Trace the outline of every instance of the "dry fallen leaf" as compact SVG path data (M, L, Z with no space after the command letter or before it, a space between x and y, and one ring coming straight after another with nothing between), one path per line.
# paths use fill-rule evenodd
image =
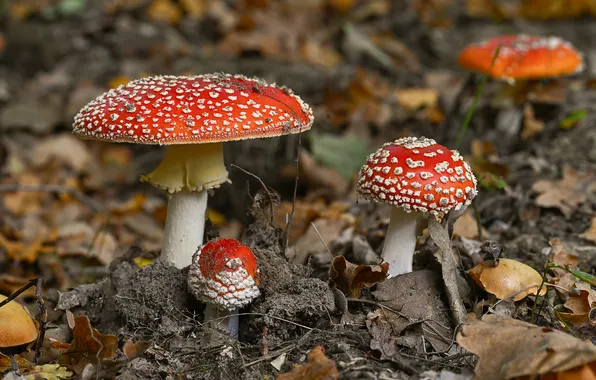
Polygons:
M397 346L395 328L391 320L388 320L386 313L381 309L377 309L376 311L368 314L365 321L368 332L371 337L370 348L378 354L378 358L382 360L390 359L394 357L398 354L398 348Z
M545 126L544 121L540 120L535 117L535 113L533 107L529 103L524 106L523 113L524 114L523 127L521 134L522 139L527 141L534 137L538 135L544 130Z
M406 89L400 89L395 92L395 96L400 105L407 110L414 111L427 107L431 108L437 105L439 98L439 94L438 90L430 88L410 88Z
M552 260L554 264L559 265L564 267L566 266L572 269L577 267L579 259L577 255L569 253L567 249L563 244L560 239L556 238L552 238L549 242L552 252ZM565 270L557 268L551 269L560 277L564 276L567 272Z
M506 178L509 173L509 168L498 155L495 145L489 141L483 141L475 139L471 144L471 156L466 157L467 161L471 166L478 178L480 183L486 186L493 185L499 185L495 181L494 177L499 177Z
M587 5L588 1L548 0L523 0L520 12L522 17L538 20L547 20L577 17L587 13L588 9Z
M74 374L68 367L63 366L59 364L45 364L43 365L38 365L24 372L25 378L28 380L59 380L72 379Z
M594 374L590 377L568 377L568 371L576 369L588 364L593 364L596 359L596 347L579 339L560 331L548 329L503 316L490 314L484 316L482 320L465 323L457 336L457 341L461 346L479 357L475 370L476 377L480 379L502 380L517 378L524 376L537 376L552 373L557 373L557 379L594 379Z
M150 342L142 341L134 342L130 338L124 345L122 349L123 353L129 359L127 360L132 360L140 356L148 349L151 344Z
M453 228L453 233L454 237L460 236L469 239L478 239L478 222L475 217L471 210L466 210L466 212L455 221ZM481 230L484 237L486 237L489 233L481 226Z
M536 205L545 208L558 208L566 217L570 217L575 208L586 200L588 195L595 187L594 174L590 173L579 173L574 169L566 166L563 170L563 178L559 180L541 180L536 182L533 186L533 190L539 194L535 201Z
M384 281L387 277L387 272L389 268L389 263L383 263L379 265L356 265L346 260L344 256L338 256L334 258L331 266L329 276L330 283L339 289L348 297L359 298L363 287L367 288Z
M158 22L172 24L177 24L182 16L182 11L178 5L174 1L170 0L153 0L150 5L147 9L147 15L148 19L154 22Z
M589 228L581 234L578 236L582 238L596 243L596 216L592 218L591 224Z
M565 322L576 326L583 325L589 321L589 313L592 308L596 307L596 294L589 284L582 282L575 282L574 287L575 291L569 292L569 298L564 302L564 307L571 312L557 312L557 315Z
M493 294L499 299L506 299L512 297L514 301L518 301L529 295L536 295L542 281L541 275L531 267L516 260L501 258L497 266L492 266L486 261L479 264L467 272L480 287L489 293ZM543 286L540 295L544 295L547 287Z
M286 373L280 374L275 378L278 380L335 380L339 378L339 373L337 369L336 364L333 360L329 359L325 356L323 347L317 346L309 352L308 361L302 364L294 364L291 371Z
M58 342L52 342L53 348L65 350L59 360L60 364L68 365L72 367L75 372L80 375L87 364L92 364L97 367L105 359L114 359L117 354L117 337L113 335L104 335L92 327L89 320L86 316L80 316L75 318L75 325L72 331L73 335L73 341L69 344Z
M34 367L34 366L35 365L19 355L14 355L20 370L23 371L30 369ZM0 374L12 367L11 366L11 361L9 357L4 355L0 353Z

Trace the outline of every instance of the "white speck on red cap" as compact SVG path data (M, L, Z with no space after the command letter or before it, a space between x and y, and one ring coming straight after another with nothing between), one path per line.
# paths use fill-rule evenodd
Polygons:
M259 272L256 260L250 248L231 238L218 238L210 241L204 245L194 254L190 268L188 278L189 289L194 296L203 302L217 305L219 308L226 309L231 311L246 306L261 294L258 288L259 282Z
M385 144L377 151L369 156L360 170L357 186L357 191L360 196L370 201L387 203L396 207L400 207L409 212L414 211L428 213L435 215L453 210L458 210L469 205L476 194L476 180L469 165L463 159L458 152L437 144L435 140L423 137L406 137Z
M228 74L207 74L195 76L156 76L135 80L111 90L92 101L75 116L72 132L84 138L116 142L125 142L145 144L166 144L209 143L277 136L309 130L314 120L311 108L289 89L266 83L260 79Z

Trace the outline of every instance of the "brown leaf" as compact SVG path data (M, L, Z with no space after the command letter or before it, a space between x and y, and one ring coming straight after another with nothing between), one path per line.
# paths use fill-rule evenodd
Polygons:
M179 22L182 15L182 11L178 5L171 0L153 0L150 5L147 9L147 15L148 19L154 22L173 24L177 24Z
M35 365L24 358L18 355L14 355L20 370L23 371L33 368ZM4 355L0 353L0 373L2 373L10 368L11 368L11 361L9 357Z
M480 183L486 185L496 185L496 184L491 175L506 178L509 173L509 168L498 155L496 148L492 142L488 141L483 141L474 139L471 144L471 149L472 155L466 158L468 162L476 173Z
M592 192L595 186L593 173L579 173L573 168L567 167L563 169L563 178L559 180L541 180L536 182L533 186L533 190L539 194L535 201L536 205L545 208L558 208L566 217L570 217L575 208L585 201L589 193Z
M587 1L578 1L558 0L524 0L521 9L521 16L531 19L540 20L546 20L577 17L587 13L588 10Z
M570 292L569 297L564 303L564 307L571 311L570 313L560 312L556 313L563 321L576 326L583 325L589 321L589 311L596 306L596 294L589 284L582 282L578 282L573 285L576 291Z
M377 309L376 311L368 314L365 321L368 332L371 337L370 348L377 353L379 359L384 360L394 358L398 352L397 349L398 349L393 324L388 319L382 309Z
M585 231L581 234L578 236L582 238L596 243L596 216L592 218L591 222L591 226Z
M563 244L558 238L554 238L549 241L549 245L551 246L553 256L552 260L554 264L562 266L567 266L572 269L577 267L578 263L578 256L573 254L569 253L567 249ZM553 271L560 277L564 276L567 272L562 269L554 268Z
M514 301L518 301L529 295L536 295L542 281L542 277L538 272L528 265L512 259L501 258L496 266L489 265L486 261L479 264L467 272L481 288L494 295L499 299L506 299L512 297ZM540 295L544 295L547 287L543 286Z
M524 116L523 123L523 128L521 134L522 139L527 141L534 137L538 135L544 130L545 126L544 122L542 120L536 119L534 109L529 103L524 106L523 112Z
M439 98L439 94L436 89L428 88L409 88L407 89L399 89L394 94L401 107L407 110L414 111L424 108L432 108L437 105Z
M465 323L457 336L457 342L464 348L480 357L475 370L476 378L497 380L517 378L523 376L535 376L556 373L560 375L570 370L594 363L596 359L596 347L561 331L553 330L537 326L508 317L490 314L483 317L482 320Z
M335 380L339 378L339 373L337 369L336 364L333 360L329 359L325 356L323 347L317 345L309 354L307 363L301 364L294 364L291 371L286 373L280 374L275 378L278 380Z
M105 360L115 359L117 352L117 337L113 335L103 335L91 326L89 319L85 316L80 316L75 318L75 325L72 331L73 335L73 341L69 344L57 342L51 344L56 348L66 349L59 360L59 364L70 365L76 373L80 375L87 364L100 365Z
M379 265L356 265L346 260L344 256L336 256L333 261L330 270L329 278L331 284L336 286L340 290L348 297L359 298L363 287L367 288L384 281L387 277L387 272L389 268L389 263L383 263Z
M468 239L478 239L478 222L475 217L471 210L466 210L463 215L458 218L454 224L453 229L453 233L454 237L461 236ZM483 236L487 237L488 232L483 228L481 226Z
M124 345L122 349L123 353L129 359L127 360L132 360L140 356L148 349L151 344L150 342L142 341L134 342L130 338Z

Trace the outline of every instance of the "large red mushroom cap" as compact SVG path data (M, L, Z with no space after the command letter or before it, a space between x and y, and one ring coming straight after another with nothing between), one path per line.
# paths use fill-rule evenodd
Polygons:
M492 38L482 42L471 44L464 48L459 57L458 61L461 66L467 69L487 74L494 78L507 80L524 79L537 79L568 75L580 72L584 66L582 54L575 49L572 44L558 37L546 37L527 35L508 35ZM500 46L499 54L492 65L493 57Z
M289 89L239 75L223 74L208 74L193 76L156 76L135 80L111 90L92 101L76 115L73 127L74 133L85 138L105 141L147 144L185 144L208 143L277 136L309 130L314 120L311 108Z
M259 272L256 259L250 248L231 238L219 238L210 241L201 247L194 255L189 272L188 282L190 291L196 298L206 303L214 304L220 308L231 311L248 305L261 294L258 288L259 282Z
M377 151L370 156L360 170L357 186L358 194L367 200L386 203L397 207L401 207L408 212L415 211L436 215L440 213L446 213L451 210L458 210L469 205L476 194L476 180L469 165L465 162L460 154L436 143L435 140L423 137L406 137L385 144Z

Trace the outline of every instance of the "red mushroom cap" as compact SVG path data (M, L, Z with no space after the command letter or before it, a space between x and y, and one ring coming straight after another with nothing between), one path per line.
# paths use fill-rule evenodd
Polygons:
M289 89L239 75L223 74L209 74L194 76L156 76L135 80L111 90L92 101L77 114L73 126L74 133L84 138L116 142L127 142L145 144L177 144L218 142L276 136L309 130L314 120L311 108Z
M508 80L517 79L538 79L573 74L581 71L584 66L583 57L570 43L558 37L546 37L526 35L507 35L490 39L486 41L469 45L461 52L458 61L460 65L467 69L484 73L496 78ZM500 45L499 54L491 68L493 58Z
M476 194L476 180L470 167L457 152L438 144L432 139L421 137L406 137L385 144L377 151L368 157L366 162L360 170L357 186L358 194L367 200L386 203L397 207L401 207L407 211L415 211L429 213L435 215L453 210L458 210L469 205Z
M231 238L219 238L210 241L200 248L193 257L189 272L188 282L190 290L196 298L206 303L215 304L221 308L231 310L243 307L251 303L260 293L258 286L260 282L256 259L250 248Z

